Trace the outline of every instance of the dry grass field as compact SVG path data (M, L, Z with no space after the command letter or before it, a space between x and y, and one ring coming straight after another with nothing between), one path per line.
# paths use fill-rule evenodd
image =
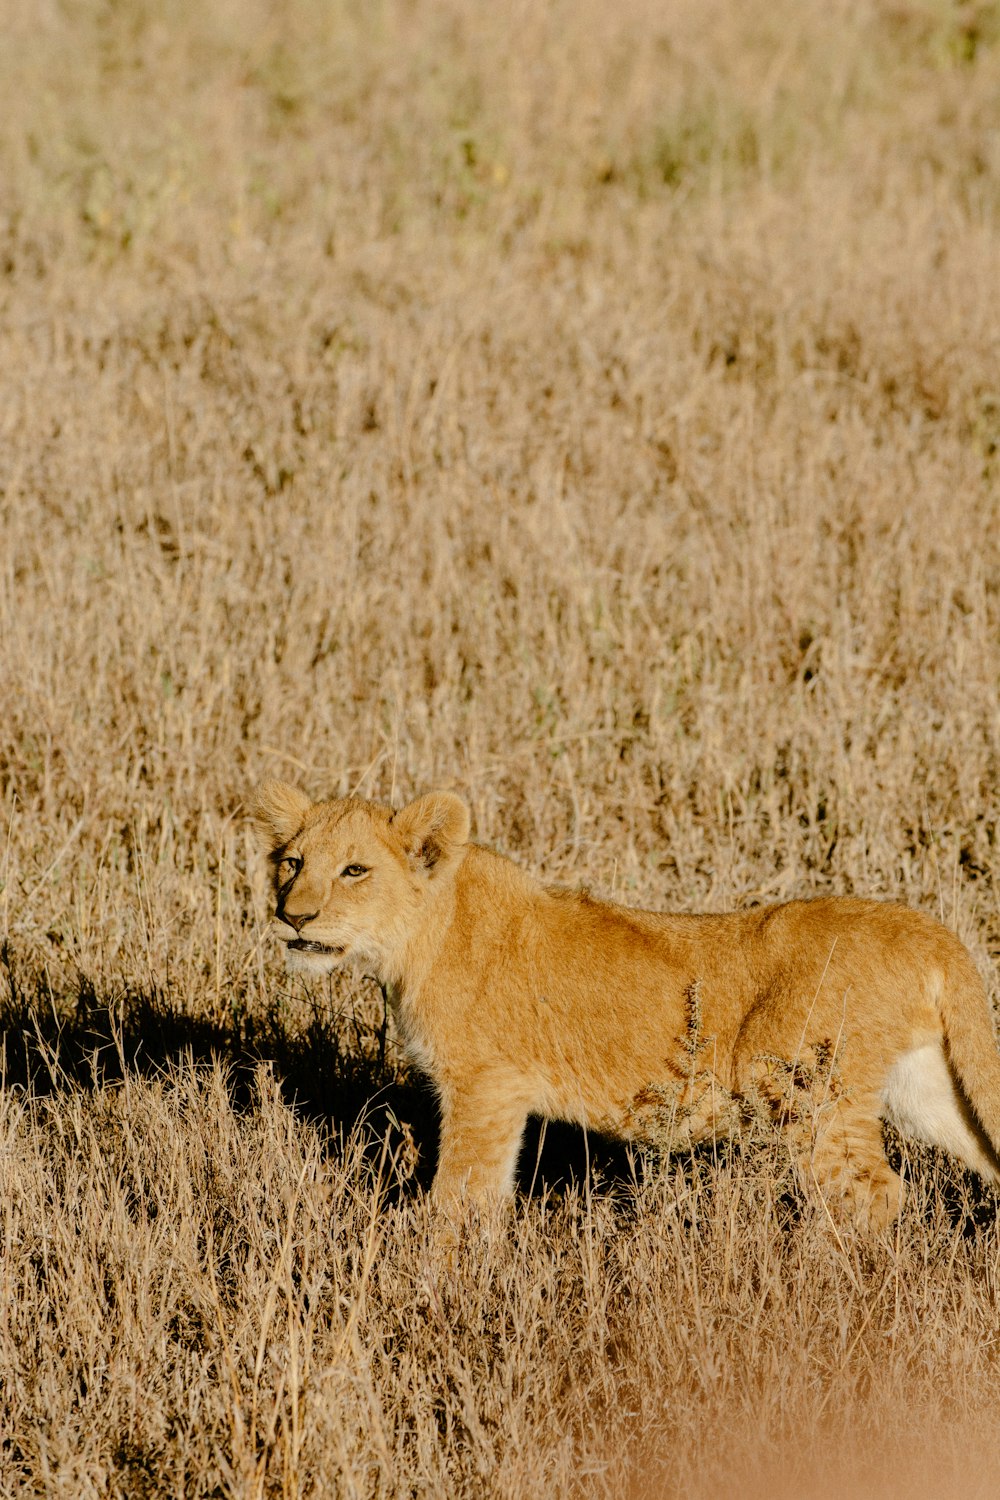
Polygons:
M435 1253L422 1191L434 1169L435 1111L384 1029L380 995L359 975L312 987L286 977L268 931L264 874L240 810L261 774L394 800L448 786L469 800L477 834L549 877L650 906L714 910L821 891L899 898L938 914L965 938L997 997L1000 945L1000 9L945 0L632 0L470 5L461 0L3 0L0 4L0 798L0 1495L243 1496L994 1497L1000 1485L1000 1233L991 1202L955 1169L899 1144L914 1190L891 1237L838 1232L798 1200L776 1143L767 1136L656 1167L563 1129L530 1136L517 1209L447 1265Z

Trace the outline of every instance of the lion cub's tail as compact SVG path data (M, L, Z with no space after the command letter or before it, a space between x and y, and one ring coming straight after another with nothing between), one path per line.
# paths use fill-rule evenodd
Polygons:
M994 1033L988 997L981 978L967 950L957 940L945 970L938 1003L943 1025L948 1056L974 1113L1000 1163L1000 1055Z

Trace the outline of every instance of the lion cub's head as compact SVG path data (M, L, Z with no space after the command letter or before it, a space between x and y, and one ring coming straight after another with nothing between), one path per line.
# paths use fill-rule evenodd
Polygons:
M469 812L460 799L450 793L426 794L396 813L383 806L356 798L314 803L296 787L274 780L264 782L251 798L250 815L271 858L276 898L275 918L283 924L289 967L322 974L353 958L369 966L381 977L390 976L403 949L419 928L422 908L435 898L460 861L469 836Z

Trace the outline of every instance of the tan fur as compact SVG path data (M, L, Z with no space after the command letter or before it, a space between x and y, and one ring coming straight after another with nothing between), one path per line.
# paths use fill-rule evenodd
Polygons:
M288 951L293 966L317 973L353 959L386 985L399 1030L413 1059L430 1074L441 1099L442 1131L435 1195L448 1203L467 1195L479 1201L511 1191L522 1133L529 1113L562 1119L628 1138L686 1145L762 1112L784 1127L807 1193L877 1225L896 1216L902 1184L884 1157L880 1117L956 1153L990 1180L1000 1181L1000 1065L983 984L962 942L930 916L897 905L847 898L800 901L725 915L670 915L637 910L546 887L505 857L468 842L469 814L451 793L422 797L399 812L356 799L313 804L293 787L269 781L256 792L252 815L271 854L285 939L324 945L331 951Z

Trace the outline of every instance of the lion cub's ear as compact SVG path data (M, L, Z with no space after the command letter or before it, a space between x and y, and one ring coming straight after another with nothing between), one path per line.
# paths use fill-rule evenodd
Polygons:
M248 814L262 841L269 849L277 849L287 843L301 826L306 813L312 804L308 796L292 785L270 778L256 788L249 801Z
M420 864L430 874L437 875L450 865L468 841L470 826L470 813L461 799L450 793L435 793L421 796L393 815L392 826L398 834L409 856Z

